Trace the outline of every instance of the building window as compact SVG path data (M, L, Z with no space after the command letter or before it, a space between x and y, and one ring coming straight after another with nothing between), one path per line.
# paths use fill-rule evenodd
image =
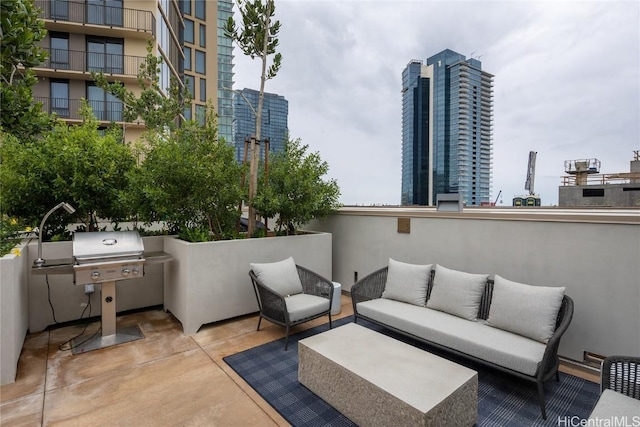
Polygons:
M63 20L65 21L69 19L69 2L66 0L51 0L51 18L55 20Z
M69 53L68 46L69 42L67 33L50 32L50 68L57 69L69 69Z
M87 85L87 102L92 109L95 116L98 120L115 122L116 121L122 121L123 117L123 111L122 102L112 95L106 92L100 87L96 86L94 82L89 82Z
M192 20L186 19L184 21L184 41L190 43L195 43L194 38L194 23Z
M206 20L206 1L204 0L195 0L195 14L196 18L203 20Z
M202 78L200 78L199 83L199 97L200 101L205 102L206 102L206 79Z
M182 12L185 14L191 15L192 13L191 0L181 0L180 3Z
M583 197L604 197L604 190L603 188L597 189L598 188L594 189L583 189Z
M198 73L202 74L206 74L206 57L205 52L197 50L196 49L195 59L196 63L195 64L195 71Z
M94 71L115 74L123 74L124 70L123 39L116 39L96 37L89 37L87 40L87 71Z
M90 24L95 24L123 27L123 0L87 0L87 22Z
M51 104L51 112L56 114L60 117L69 117L70 114L69 109L69 80L56 80L52 79L50 82Z
M190 107L188 107L184 109L183 114L186 120L191 120L192 118L192 108Z
M189 71L192 70L192 51L190 47L184 47L184 53L185 57L184 62L184 69Z
M205 106L201 105L196 105L195 108L196 120L200 125L204 125L206 120L206 110Z
M195 77L187 75L185 75L184 79L185 87L188 91L192 100L195 96Z
M200 24L199 27L199 43L200 47L206 47L206 25L202 24Z

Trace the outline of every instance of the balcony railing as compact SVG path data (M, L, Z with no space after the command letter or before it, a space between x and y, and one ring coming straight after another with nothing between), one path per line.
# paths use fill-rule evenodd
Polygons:
M42 110L50 114L56 113L60 118L74 120L81 120L82 118L80 113L81 99L56 98L40 97L34 97L34 101L42 103ZM121 102L115 101L105 101L87 100L88 104L92 109L95 116L99 121L118 122L123 122L123 106Z
M41 10L39 17L43 19L58 21L65 21L74 23L100 25L111 27L117 27L155 34L156 28L155 17L151 11L139 10L107 6L100 4L93 4L89 3L60 0L36 0L35 4Z
M61 49L52 49L44 48L49 54L47 59L43 62L42 67L49 69L88 72L94 71L109 74L117 74L131 76L137 76L140 67L145 61L144 57L126 55L67 50Z

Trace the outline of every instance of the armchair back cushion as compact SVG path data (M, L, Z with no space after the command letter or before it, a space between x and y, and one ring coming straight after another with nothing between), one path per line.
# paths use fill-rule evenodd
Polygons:
M493 292L489 314L487 321L489 325L521 335L546 344L555 331L557 318L565 292L565 287L553 287L533 286L511 281L495 275Z
M408 303L413 305L424 306L426 301L427 291L429 279L431 273L432 265L419 265L400 262L390 258L389 261L387 278L384 290L382 294L382 298L390 299Z
M303 289L293 256L281 261L270 263L251 263L250 266L258 279L267 287L284 297L291 295L295 295L303 292Z
M481 301L488 278L488 274L475 274L449 269L437 264L432 289L429 299L426 307L445 312L471 321L477 321Z

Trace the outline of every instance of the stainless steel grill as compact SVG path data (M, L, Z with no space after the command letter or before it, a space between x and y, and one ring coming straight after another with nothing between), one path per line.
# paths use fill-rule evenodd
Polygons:
M116 315L116 281L143 277L145 260L144 255L144 244L138 232L134 231L122 232L87 232L73 233L73 266L76 284L100 283L102 336L86 340L79 338L71 342L74 354L144 338L141 330L137 325L117 328Z
M113 232L97 232L73 233L73 259L76 284L102 283L142 277L144 273L144 244L138 232L134 231L117 231Z
M91 294L99 289L101 305L101 335L88 338L81 336L72 340L72 353L76 354L144 338L139 325L117 327L116 314L116 282L124 280L143 277L145 265L172 261L171 255L164 252L152 252L144 253L144 244L138 232L134 231L117 232L77 232L73 234L73 259L43 260L42 255L41 238L38 245L38 257L32 269L32 274L73 274L75 285L85 285L85 293ZM70 213L74 209L65 203L61 203L46 214L40 226L41 231L47 218L56 208L63 207ZM93 284L99 285L95 291Z

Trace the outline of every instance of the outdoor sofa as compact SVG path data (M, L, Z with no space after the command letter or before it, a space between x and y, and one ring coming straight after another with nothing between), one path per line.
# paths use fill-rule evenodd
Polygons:
M488 274L472 274L446 268L440 265L418 265L404 263L390 259L389 265L374 272L354 284L351 290L355 322L364 319L420 341L536 383L542 415L546 420L544 382L555 376L558 382L559 359L557 353L561 337L568 327L573 315L573 300L564 294L565 287L552 287L532 286L507 280L497 275L491 281Z

